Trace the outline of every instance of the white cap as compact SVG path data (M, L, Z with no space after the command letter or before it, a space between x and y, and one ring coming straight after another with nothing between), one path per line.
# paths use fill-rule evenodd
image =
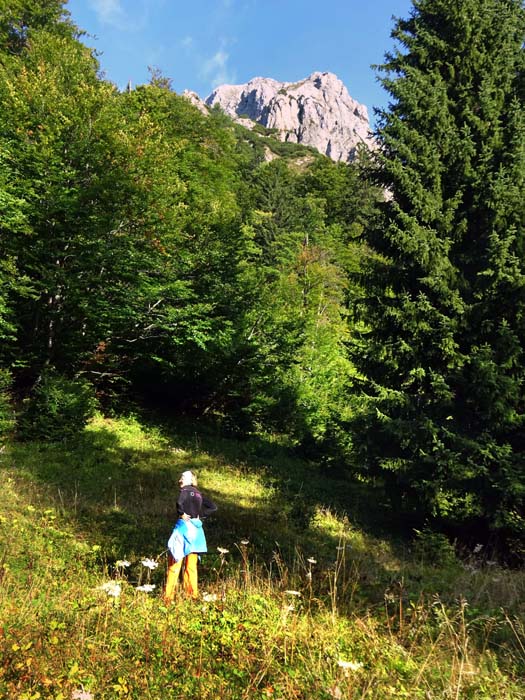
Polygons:
M180 478L180 482L181 486L195 485L196 480L195 476L191 470L187 470L182 473Z

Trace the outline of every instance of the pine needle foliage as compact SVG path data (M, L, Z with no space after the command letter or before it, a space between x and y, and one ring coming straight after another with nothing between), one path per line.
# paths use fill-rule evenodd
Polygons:
M388 194L365 234L372 251L364 277L366 295L357 303L357 313L366 328L354 344L354 359L365 377L365 399L360 399L353 424L357 455L367 474L381 475L402 506L451 525L482 524L486 533L518 539L525 533L524 426L525 333L524 220L525 137L523 103L524 73L524 11L520 0L416 0L408 19L398 19L392 34L398 47L384 59L382 82L392 97L388 109L380 113L375 176Z

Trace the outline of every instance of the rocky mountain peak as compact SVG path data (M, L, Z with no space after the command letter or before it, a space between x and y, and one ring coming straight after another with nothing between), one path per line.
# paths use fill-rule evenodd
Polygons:
M335 74L328 72L314 72L308 78L295 82L282 82L269 78L257 77L242 85L220 85L206 99L204 103L210 107L218 105L231 117L249 128L257 123L274 130L282 140L311 146L337 161L350 161L355 157L357 145L363 143L372 148L373 140L371 135L367 108L352 98L343 83Z

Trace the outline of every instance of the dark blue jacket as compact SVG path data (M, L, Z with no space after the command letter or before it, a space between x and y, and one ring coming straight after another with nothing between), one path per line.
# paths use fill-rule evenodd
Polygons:
M192 518L205 518L217 510L217 506L209 499L202 495L196 487L192 486L182 486L177 502L177 513L180 518L185 512Z

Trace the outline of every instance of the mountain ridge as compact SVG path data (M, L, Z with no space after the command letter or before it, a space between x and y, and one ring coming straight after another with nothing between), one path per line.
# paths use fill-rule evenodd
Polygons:
M259 124L272 131L282 141L311 146L336 161L353 161L361 144L373 149L373 138L370 126L367 107L351 97L342 81L333 73L316 71L306 78L293 82L282 82L271 78L255 77L246 83L237 85L225 84L217 87L203 101L194 93L185 92L186 96L202 110L217 105L235 121L250 129Z

